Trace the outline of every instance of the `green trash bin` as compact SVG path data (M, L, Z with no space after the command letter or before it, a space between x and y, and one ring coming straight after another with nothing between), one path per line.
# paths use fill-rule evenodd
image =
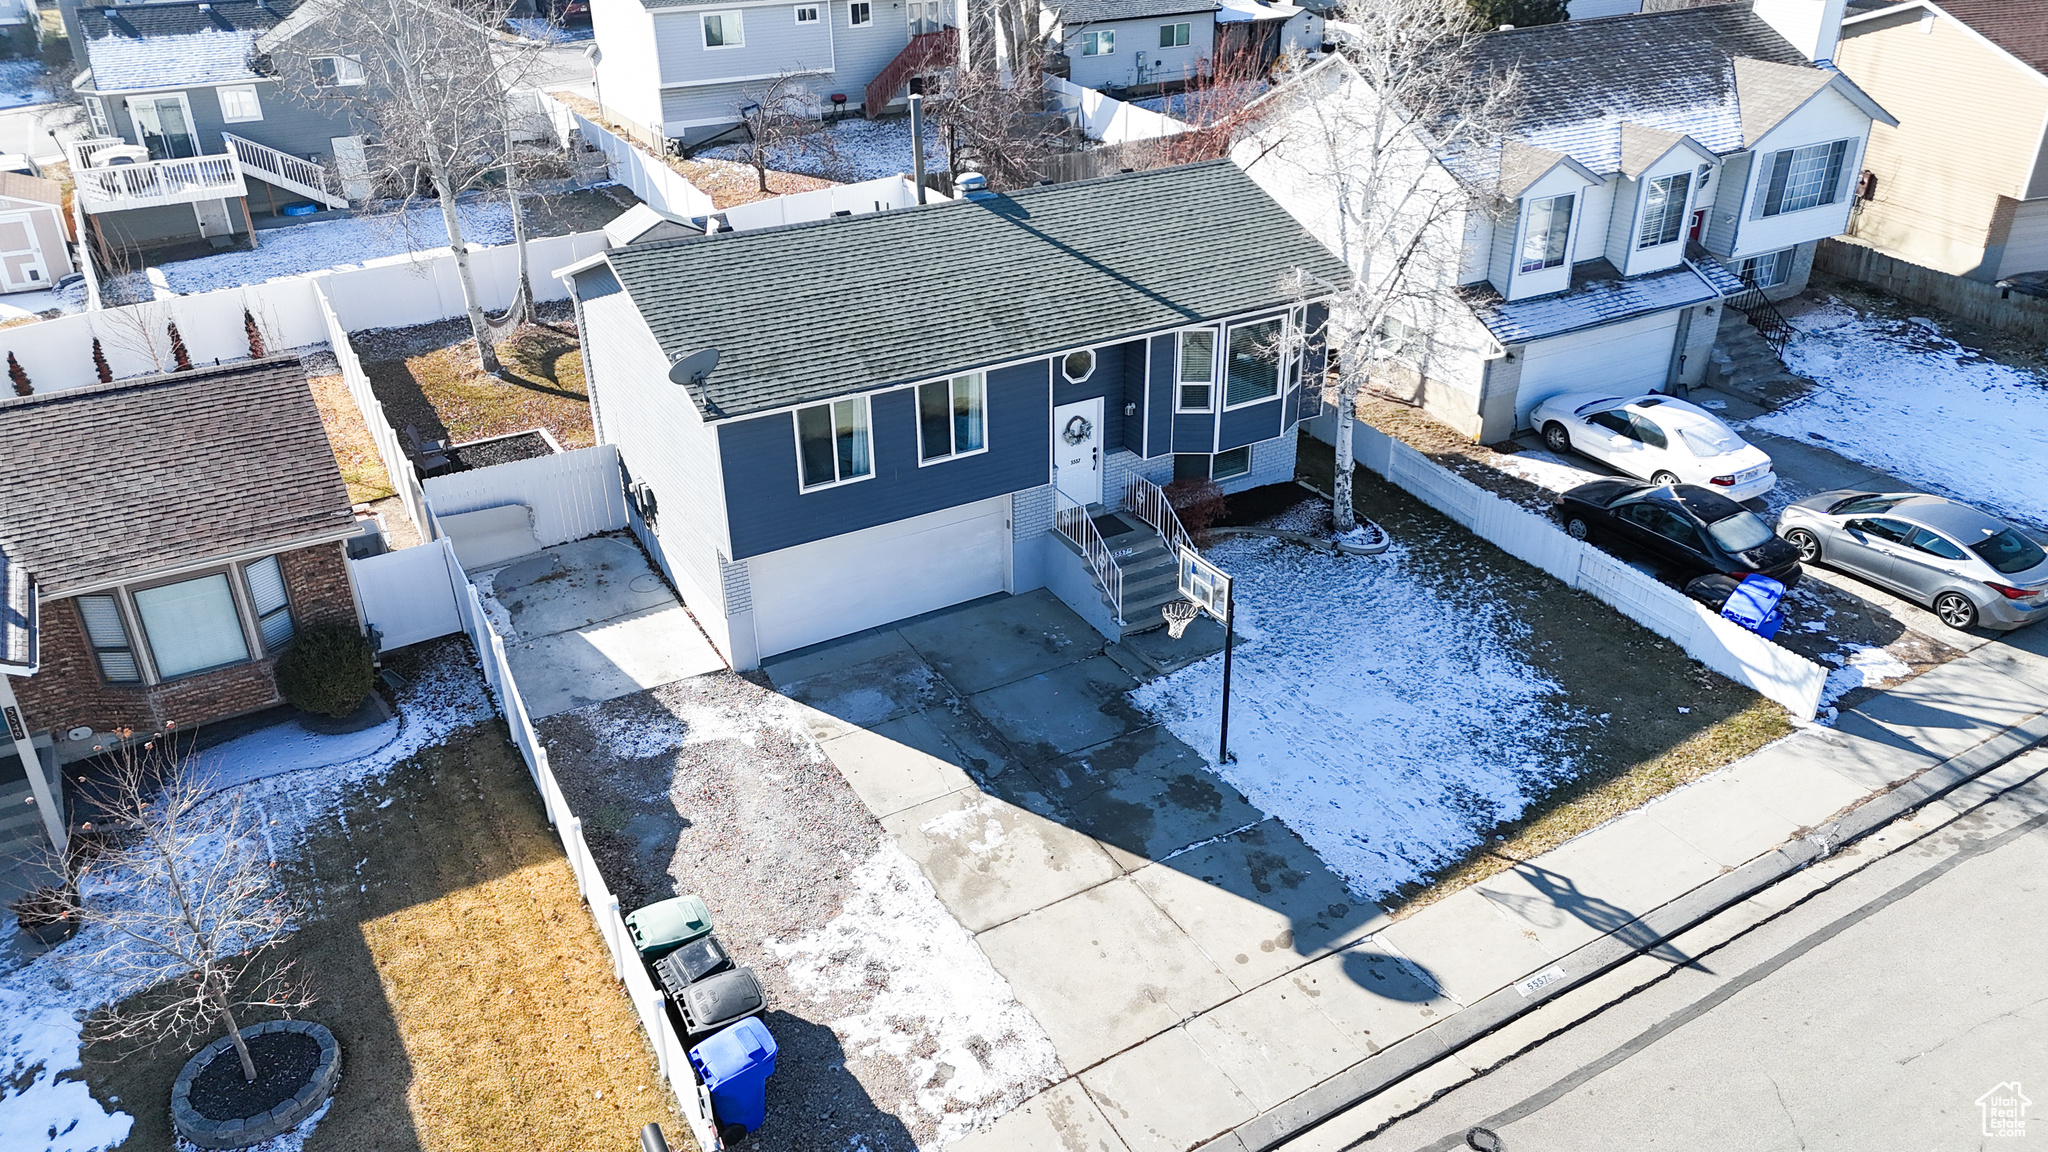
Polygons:
M700 897L691 894L660 901L641 908L625 916L625 923L643 960L652 962L685 944L711 933L712 925L708 906Z

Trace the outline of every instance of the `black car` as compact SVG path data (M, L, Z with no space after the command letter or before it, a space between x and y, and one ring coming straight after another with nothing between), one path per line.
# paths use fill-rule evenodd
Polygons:
M1618 544L1645 552L1682 581L1712 572L1738 577L1762 572L1792 588L1800 579L1799 549L1778 538L1765 521L1735 502L1706 487L1694 485L1657 485L1622 479L1603 479L1575 487L1556 498L1558 517L1571 537L1611 548Z

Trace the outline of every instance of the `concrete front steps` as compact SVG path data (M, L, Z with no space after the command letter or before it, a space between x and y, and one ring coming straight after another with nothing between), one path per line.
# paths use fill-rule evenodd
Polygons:
M1788 371L1783 361L1742 312L1724 306L1707 375L1708 385L1742 396L1769 410L1789 402L1812 386L1812 381Z
M39 809L31 802L32 789L24 778L0 787L0 859L26 858L46 848Z
M1047 532L1052 544L1047 551L1048 585L1066 603L1112 642L1165 626L1161 606L1177 598L1177 561L1159 534L1134 515L1098 504L1087 505L1087 512L1122 573L1123 613L1121 621L1107 591L1099 581L1081 548L1055 529Z

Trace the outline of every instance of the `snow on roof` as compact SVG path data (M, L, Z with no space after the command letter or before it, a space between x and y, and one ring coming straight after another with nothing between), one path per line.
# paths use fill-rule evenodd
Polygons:
M1742 290L1741 280L1708 259L1697 265L1683 263L1665 271L1625 279L1604 259L1577 265L1570 290L1556 294L1508 303L1487 283L1460 288L1460 294L1496 340L1505 345L1520 344L1720 298Z
M262 78L254 68L256 39L260 33L252 29L223 30L215 29L143 38L117 35L87 40L87 52L97 92L183 87L237 82Z
M1231 23L1264 20L1286 20L1303 10L1287 2L1263 3L1258 0L1220 0L1221 6L1215 16L1216 23Z

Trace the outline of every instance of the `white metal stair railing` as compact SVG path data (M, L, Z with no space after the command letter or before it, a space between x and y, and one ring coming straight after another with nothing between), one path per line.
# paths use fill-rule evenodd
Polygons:
M1133 477L1124 497L1124 508L1151 527L1161 536L1177 558L1184 551L1194 551L1192 542L1162 490L1144 477Z
M1055 527L1060 534L1080 549L1092 569L1099 587L1110 604L1119 625L1124 624L1122 571L1095 526L1087 508L1055 489L1057 505Z
M261 179L318 201L328 208L347 208L347 200L331 190L329 175L324 166L223 131L222 138L244 168Z

